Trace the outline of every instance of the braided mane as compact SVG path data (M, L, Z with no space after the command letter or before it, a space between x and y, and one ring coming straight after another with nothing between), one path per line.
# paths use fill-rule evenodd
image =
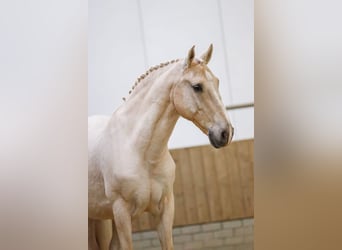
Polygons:
M150 68L143 74L139 77L137 79L133 85L130 91L129 90L129 95L130 95L137 85L146 77L151 73L170 64L172 64L179 61L181 59L177 59L169 61L168 61L164 63L160 63L159 65L154 66ZM125 101L126 101L126 99L125 97L121 98Z

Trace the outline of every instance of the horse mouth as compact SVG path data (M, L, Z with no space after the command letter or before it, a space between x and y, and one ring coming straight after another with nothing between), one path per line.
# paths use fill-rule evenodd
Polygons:
M209 140L212 146L216 148L220 148L221 146L216 143L215 140L211 139L213 138L209 136Z

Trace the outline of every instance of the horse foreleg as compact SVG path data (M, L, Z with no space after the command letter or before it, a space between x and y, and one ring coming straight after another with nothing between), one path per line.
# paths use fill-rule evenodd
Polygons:
M95 230L96 230L95 226L96 221L92 219L88 219L88 250L99 250L99 247L97 243L96 238Z
M165 198L163 202L163 206L157 226L157 229L161 245L162 246L162 250L173 250L172 229L173 225L174 213L174 198L173 193L169 193L171 194Z
M124 199L119 198L114 202L113 207L114 220L116 229L120 244L122 250L131 250L133 249L132 242L132 232L131 217L130 213L129 206L126 201L122 200Z
M108 250L112 236L112 220L96 220L96 227L95 225L96 231L95 229L96 239L100 250Z
M110 245L110 250L121 250L120 245L120 244L117 231L116 228L115 223L116 222L112 221L112 239Z

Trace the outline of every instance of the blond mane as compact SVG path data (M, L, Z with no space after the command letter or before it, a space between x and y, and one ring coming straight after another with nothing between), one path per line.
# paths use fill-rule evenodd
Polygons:
M179 61L181 59L173 59L175 60L168 61L164 63L161 63L158 65L150 67L146 72L139 76L135 82L132 86L131 89L128 94L130 95L132 92L141 81L146 77L153 72L162 68L169 65ZM125 101L126 101L126 99L125 97L121 98Z

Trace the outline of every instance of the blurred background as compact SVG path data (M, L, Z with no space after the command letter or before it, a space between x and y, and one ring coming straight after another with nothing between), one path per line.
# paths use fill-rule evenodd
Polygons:
M121 102L136 78L150 66L171 59L183 57L192 45L196 44L198 55L214 42L214 54L210 67L221 80L221 93L227 106L253 101L251 80L237 80L249 75L252 62L248 60L235 61L248 55L252 56L253 42L243 38L251 35L253 7L244 1L166 1L147 1L100 1L68 0L50 1L30 0L0 1L0 111L1 115L0 132L0 249L21 249L87 249L87 115L110 114ZM254 0L255 114L255 135L242 132L245 124L252 127L251 122L240 123L235 113L253 112L253 108L227 112L239 132L227 152L210 151L207 140L191 123L184 143L177 139L178 129L174 133L170 146L178 164L186 173L177 172L178 198L175 235L185 236L176 240L178 246L183 241L201 239L209 244L230 243L220 249L231 250L240 247L242 239L224 241L240 234L249 235L254 227L254 239L246 236L241 238L254 242L254 249L267 250L297 249L302 250L341 250L342 172L342 111L342 66L341 0L316 1L300 0ZM144 235L135 236L136 242L146 237L152 249L155 242L149 227L149 219L145 216L133 226ZM126 48L121 38L128 44L134 43L139 48L130 47L134 53L124 53L117 48ZM211 156L200 164L192 160L199 152ZM192 179L184 188L182 175ZM228 164L213 163L209 158L224 162L233 158ZM126 78L119 82L109 80L120 75ZM208 185L202 186L197 184L202 177ZM115 44L120 43L122 47L106 45L106 41ZM191 234L201 230L203 234L195 237ZM154 36L158 27L163 36ZM216 243L205 237L220 238ZM156 39L170 38L163 44ZM116 54L125 54L118 60L114 59ZM207 171L207 166L215 166L214 171ZM113 62L124 60L128 66ZM245 43L250 44L243 49L238 47ZM180 32L184 36L168 36ZM243 243L242 249L252 245ZM225 233L214 233L225 228ZM119 27L128 28L121 32ZM166 42L173 43L165 48ZM254 183L254 197L251 192Z

